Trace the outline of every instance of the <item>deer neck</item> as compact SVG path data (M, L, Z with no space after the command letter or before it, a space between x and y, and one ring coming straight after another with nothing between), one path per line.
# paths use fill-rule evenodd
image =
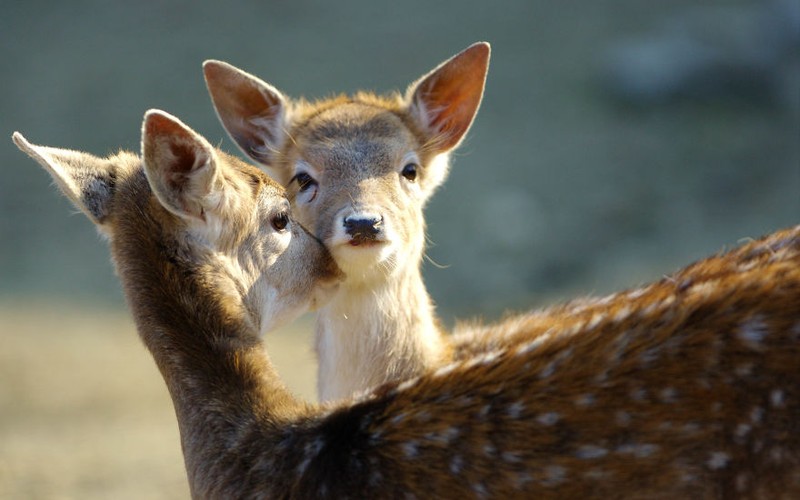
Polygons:
M235 443L249 435L259 435L268 442L277 436L283 422L304 412L304 405L292 397L278 377L258 337L241 298L234 291L233 278L211 258L194 256L160 229L167 224L143 210L128 211L144 215L122 222L111 243L114 260L141 338L152 354L169 390L178 420L187 469L193 484L214 471L208 470L223 460L210 460L209 453L222 457L234 457L237 452ZM134 200L149 196L132 196Z
M367 285L362 282L345 282L333 299L318 313L316 331L316 349L318 357L318 393L321 401L340 399L374 387L388 381L413 377L444 359L449 351L446 340L434 314L432 302L426 290L419 269L414 269L409 272L398 273L389 279Z

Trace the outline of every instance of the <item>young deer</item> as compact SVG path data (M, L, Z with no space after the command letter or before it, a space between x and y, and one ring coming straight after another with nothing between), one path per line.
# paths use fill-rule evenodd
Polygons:
M338 273L320 246L289 217L288 203L279 187L258 171L217 150L175 118L151 110L143 123L143 161L128 152L104 160L82 153L32 145L17 133L13 141L49 171L63 191L110 239L111 252L141 336L157 362L174 401L192 493L197 498L346 498L463 498L799 498L800 483L800 225L695 264L653 285L583 304L552 308L527 317L528 338L402 381L388 383L360 399L326 406L307 405L294 399L279 380L258 338L259 332L323 297Z
M476 43L413 83L404 95L394 94L382 97L362 92L350 97L342 96L313 103L290 100L270 85L221 61L207 61L204 65L205 78L217 113L233 139L247 155L266 166L277 180L287 188L297 219L323 241L347 277L333 300L319 311L316 332L316 348L319 362L318 389L321 400L338 399L394 379L417 376L429 368L451 361L452 345L439 324L421 275L425 228L422 208L446 177L450 152L460 143L472 123L482 97L490 53L489 44Z

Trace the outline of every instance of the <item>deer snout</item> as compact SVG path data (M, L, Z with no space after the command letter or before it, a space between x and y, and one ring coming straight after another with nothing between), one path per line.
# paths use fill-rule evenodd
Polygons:
M361 212L349 215L343 218L343 225L345 233L350 237L352 245L358 245L362 243L366 243L373 242L379 239L383 231L383 216L378 214Z

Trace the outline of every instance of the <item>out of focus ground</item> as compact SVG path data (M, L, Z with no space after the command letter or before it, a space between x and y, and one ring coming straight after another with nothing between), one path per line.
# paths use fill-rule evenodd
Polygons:
M126 311L101 310L77 304L29 303L0 302L0 472L0 499L99 499L187 499L189 494L185 476L176 421L166 388L152 359L138 338L132 320ZM301 321L292 328L271 334L267 340L269 350L287 384L300 395L313 399L315 372L310 344L311 322Z

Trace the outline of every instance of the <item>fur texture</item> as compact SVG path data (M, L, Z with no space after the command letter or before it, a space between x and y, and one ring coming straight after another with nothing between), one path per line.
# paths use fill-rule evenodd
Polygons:
M257 282L236 263L254 258L263 264L264 281L286 280L310 302L311 287L336 279L337 273L316 241L293 231L287 247L270 241L269 216L285 205L280 189L254 169L214 151L215 165L250 188L229 190L243 214L219 212L230 234L213 241L196 233L197 220L175 215L160 203L135 156L127 154L103 160L84 154L80 167L115 171L104 227L111 240L111 250L140 333L165 378L176 409L192 494L198 498L466 498L797 498L800 494L800 368L800 225L702 261L647 287L549 309L513 319L514 341L473 348L475 338L465 343L459 360L403 381L390 382L359 398L323 406L306 405L291 396L278 379L257 336L264 321L249 294ZM69 169L60 152L34 146L15 135L16 144L39 161ZM169 116L150 112L144 134L172 134L177 128L158 125ZM171 155L156 155L148 168L174 168ZM280 259L297 251L303 255L303 265L291 258L285 268ZM295 310L291 292L275 303ZM233 259L227 253L233 241L243 243ZM179 165L195 165L196 154L187 154ZM499 331L482 338L499 340L509 332Z
M272 86L221 61L207 61L204 66L207 83L219 117L233 139L252 158L262 163L288 189L297 218L327 245L346 278L336 296L318 315L316 345L319 362L318 387L321 400L339 399L391 380L416 376L431 367L451 361L449 340L439 325L420 272L425 240L424 204L447 177L450 153L463 140L480 105L489 61L489 44L476 43L411 84L405 94L394 93L383 97L364 92L313 102L289 99ZM371 225L369 241L350 229L355 223Z

